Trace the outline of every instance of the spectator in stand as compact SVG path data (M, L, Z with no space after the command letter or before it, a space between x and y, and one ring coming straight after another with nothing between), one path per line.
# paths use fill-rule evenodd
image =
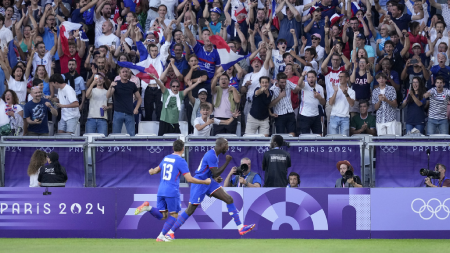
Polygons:
M27 122L27 128L24 129L24 135L31 136L48 136L49 132L48 125L48 111L54 116L58 116L58 112L52 105L48 99L42 98L42 92L38 86L36 86L31 89L31 95L34 99L30 101L24 106L24 117Z
M349 135L349 130L350 118L349 109L354 106L355 98L355 93L353 89L349 88L348 84L350 76L347 71L342 71L339 75L339 86L335 85L333 86L334 92L330 98L329 103L332 107L330 119L330 126L329 133L334 134Z
M190 120L191 125L194 126L195 126L194 122L196 118L201 117L201 111L200 106L205 103L209 105L211 109L213 108L212 104L206 101L207 97L207 93L206 89L203 88L198 91L198 98L194 98L192 95L192 89L189 93L188 91L189 102L193 105L193 111Z
M74 59L76 63L76 70L79 76L81 74L81 70L82 58L84 57L86 49L86 43L80 40L80 38L79 31L75 31L73 36L76 38L76 44L70 43L69 44L69 54L65 54L62 49L61 46L61 42L59 38L58 41L58 46L57 44L59 59L60 57L61 70L61 74L63 75L69 72L68 63L69 65L69 60L70 60Z
M436 0L430 0L429 2L431 6L437 9L442 11L442 15L444 18L445 22L447 26L450 26L450 2L448 1L447 0L447 4L443 3L437 3Z
M61 119L58 124L58 133L75 133L80 115L79 109L80 105L77 98L75 90L69 85L67 85L63 77L59 74L54 74L50 79L50 83L57 89L58 93L58 103L55 103L56 107L61 108ZM76 74L74 67L73 70Z
M396 98L397 96L394 87L386 85L388 79L387 75L383 72L384 73L378 73L375 78L380 86L373 90L372 97L372 103L376 111L376 129L379 136L389 134L396 134L396 112L395 110L398 106Z
M351 118L350 129L350 135L361 134L369 134L373 136L376 136L376 119L369 111L369 102L366 100L361 100L359 103L359 111L360 113L356 115Z
M86 133L101 133L108 137L108 112L112 107L112 99L107 97L107 89L105 86L105 77L103 73L98 73L94 80L90 85L86 93L86 96L89 100L89 110L88 119L86 123Z
M273 91L269 89L270 83L270 77L266 76L259 77L260 87L256 88L254 94L252 98L252 106L250 109L249 115L247 117L247 122L245 130L245 134L254 134L258 131L259 134L262 134L268 137L270 133L269 114L269 106L272 100Z
M233 167L230 171L224 182L224 187L246 187L257 188L261 187L262 181L260 175L255 172L251 171L251 160L248 158L242 158L241 161L241 166L244 164L248 166L248 170L244 171L242 177L240 175L236 175L237 167Z
M326 102L323 88L319 85L317 85L317 75L315 71L311 70L308 72L304 71L298 81L298 85L301 90L301 97L302 99L299 112L299 115L297 119L297 134L307 134L311 133L318 134L322 135L322 122L321 118L319 114L319 106L324 106ZM305 85L305 75L308 78Z
M433 75L433 76L435 79L436 80L438 76L442 77L444 81L444 87L449 88L450 88L450 68L448 65L447 67L445 63L447 60L448 56L444 53L438 53L437 58L439 64L432 67L430 70Z
M377 72L381 70L386 71L383 67L382 64L384 63L383 60L388 59L390 60L391 69L397 73L397 75L402 73L403 67L405 63L403 59L404 58L408 56L408 52L410 44L409 43L409 36L406 32L405 37L405 45L403 49L400 53L394 53L394 43L391 41L386 41L384 51L385 49L386 54L383 56L378 57L377 62L378 63L375 67L375 71ZM389 75L390 74L386 73L385 74L389 76ZM398 85L401 82L397 82Z
M388 85L393 87L396 91L400 91L401 86L398 72L392 70L392 68L393 64L391 60L386 58L383 58L377 66L380 66L380 71L376 74L384 73L387 78L387 83ZM378 85L378 81L375 77L374 84L374 88L377 88L379 84ZM389 47L389 46L390 45L386 46Z
M97 5L96 6L94 17L95 27L95 42L97 42L99 37L103 36L103 23L108 20L113 24L114 21L111 18L111 6L110 2L107 2L107 0L99 0ZM112 30L113 33L115 31L115 27L113 25Z
M234 116L227 120L222 120L215 118L211 118L212 106L208 103L201 103L200 108L201 116L196 118L193 123L194 127L194 136L210 136L211 131L212 127L212 124L219 125L228 125L234 121L235 117ZM234 115L238 115L238 113L236 114L232 114Z
M369 101L371 96L371 84L373 80L373 77L371 73L372 69L370 64L367 58L360 58L357 63L354 55L352 60L354 64L353 72L350 77L350 81L352 84L352 88L355 92L355 101L354 106L350 108L350 112L352 116L360 111L359 101L363 100L365 101ZM369 109L372 111L372 108Z
M22 106L20 106L18 97L17 97L16 93L12 90L7 90L2 94L2 99L5 103L5 111L8 116L9 120L9 123L11 131L11 135L18 136L22 136L23 134L23 129L24 125L23 118L24 118Z
M29 187L39 187L38 177L40 170L40 168L46 164L47 160L47 153L39 149L37 149L33 154L30 160L28 167L27 173L30 178L30 183Z
M124 123L128 134L131 136L135 136L135 122L134 115L138 114L138 110L141 104L142 100L138 89L135 83L129 81L130 75L130 70L127 68L122 68L120 71L120 81L112 82L108 90L107 95L107 100L113 96L114 96L113 101L114 114L113 117L113 133L121 133L122 127ZM136 96L137 100L136 106L133 109L133 95Z
M51 5L47 4L43 15L39 23L39 28L38 30L43 40L46 51L47 50L53 51L52 55L55 61L59 61L59 56L55 55L57 47L57 43L58 41L57 36L59 36L59 28L56 24L56 17L55 12ZM60 71L59 65L54 66L59 73ZM48 73L52 73L49 70Z
M321 39L321 35L316 33L311 36L311 42L312 40L311 46L306 46L306 37L305 39L303 35L302 38L302 46L300 50L300 56L305 56L306 61L307 51L309 51L309 56L313 55L312 59L316 61L317 62L322 62L324 58L325 50L322 46L320 46ZM317 68L313 68L318 70L318 66Z
M57 47L56 46L57 40L57 36L54 32L55 46L51 48L51 50L47 52L46 49L46 44L43 43L45 42L39 42L35 44L36 53L33 54L29 57L32 57L33 65L33 69L31 73L35 73L38 65L44 65L46 69L47 74L52 73L51 65L52 61L52 57L55 55Z
M222 72L218 72L214 77L211 82L211 91L213 95L213 103L215 111L215 118L224 121L229 120L234 117L233 115L238 112L238 106L241 97L239 91L234 87L229 85L230 78L227 74ZM222 134L235 134L237 127L237 121L233 121L233 123L226 126L215 126L213 135ZM217 82L217 79L219 79L219 86L216 86Z
M434 62L430 62L430 65L434 66L440 64L438 63L438 59L437 57L439 52L447 53L448 49L450 36L446 36L449 34L445 34L446 28L446 24L442 21L437 21L435 24L435 28L433 29L429 32L431 44L429 43L428 48L427 46L427 51L431 51L433 52L432 57L434 57ZM448 58L445 65L449 65L449 61Z
M401 79L405 81L407 82L405 83L412 83L412 79L415 77L419 77L426 81L430 79L431 73L429 69L424 66L423 61L419 54L417 56L415 52L411 59L408 59L401 74ZM420 51L421 47L419 43L415 43L413 46L413 52Z
M404 12L404 5L399 3L393 3L391 9L390 7L390 12L385 11L387 10L382 9L379 3L379 0L375 0L375 9L381 14L390 16L392 21L396 24L401 31L406 30L407 32L409 23L413 20L419 20L423 19L424 15L423 10L420 11L419 15L416 15L412 16L406 13L402 13Z
M120 45L120 39L113 33L113 29L114 25L113 26L113 21L107 20L106 21L102 23L102 35L97 37L95 41L95 47L98 48L103 45L105 45L109 47L113 45L117 47Z
M414 127L418 130L423 134L425 134L425 121L426 117L425 110L429 105L429 102L424 96L426 89L422 78L418 77L413 77L407 96L404 100L402 104L402 108L407 108L406 115L406 132L409 133Z
M369 59L369 62L373 64L375 59L375 53L373 47L369 45L365 45L366 39L365 35L361 33L357 32L356 31L354 35L353 50L351 51L351 55L353 58L353 53L357 53L359 48L363 48L366 50L368 59Z
M428 92L424 94L424 98L430 98L430 102L428 115L427 132L428 135L435 134L449 134L449 125L447 117L447 105L450 98L450 90L444 87L444 78L441 76L436 77L435 85L436 87L431 88Z
M77 100L78 100L79 106L79 110L82 111L85 103L86 93L86 89L84 79L78 74L76 70L77 66L77 63L75 59L70 59L68 62L68 73L67 73L63 75L62 76L69 86L75 91Z
M8 47L8 43L12 40L13 40L13 34L10 29L8 29L5 25L5 19L4 15L0 14L0 46L1 48Z
M361 44L356 47L362 47L367 48L363 45L367 43L366 42L366 38L371 36L370 35L370 31L366 23L361 16L360 20L355 16L350 18L349 22L345 24L343 29L342 40L345 43L349 42L348 43L349 48L352 49L354 48L355 40L362 40L362 44ZM367 51L369 52L367 53L374 53L372 48L372 52ZM362 26L364 27L360 27L360 24L364 25ZM370 56L373 57L375 56Z
M9 89L15 91L18 96L20 103L20 104L24 105L26 103L27 85L26 81L24 79L25 74L23 69L20 67L16 65L10 72L10 68L5 66L4 61L3 62L2 67L5 74L5 79L8 80L8 85Z

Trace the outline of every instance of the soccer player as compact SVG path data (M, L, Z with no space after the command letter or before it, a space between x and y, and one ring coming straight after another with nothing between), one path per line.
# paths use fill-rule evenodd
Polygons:
M228 212L233 218L237 226L240 235L243 235L251 231L255 226L255 224L249 225L243 225L240 220L238 212L233 202L233 198L225 192L225 190L218 184L223 180L220 176L228 165L232 158L230 155L227 155L225 164L218 168L218 155L227 153L228 147L228 141L223 138L218 138L216 141L215 147L207 152L202 159L199 167L196 171L194 178L197 179L201 179L205 180L214 178L215 182L211 180L211 184L207 186L196 183L191 184L191 188L189 204L188 208L180 215L171 229L165 237L167 240L171 240L175 239L174 233L179 227L183 225L188 218L192 215L198 206L203 200L206 195L211 196L223 201L227 204Z
M184 142L181 140L176 140L173 144L174 153L165 157L158 167L149 170L150 176L161 172L162 167L161 179L157 195L157 208L150 206L148 201L146 201L135 210L135 215L147 210L153 216L159 220L163 220L167 219L160 234L155 241L168 241L165 237L165 235L174 224L177 221L178 213L181 209L180 195L179 192L180 174L182 174L188 182L200 185L208 185L211 183L211 179L207 178L203 180L191 177L188 167L187 162L181 157L184 152ZM169 212L171 216L167 216Z

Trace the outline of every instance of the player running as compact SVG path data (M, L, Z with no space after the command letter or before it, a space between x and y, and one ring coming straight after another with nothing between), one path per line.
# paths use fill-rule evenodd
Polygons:
M228 141L223 138L217 138L214 149L209 150L203 157L199 167L196 171L194 178L206 180L207 179L215 178L217 182L212 180L210 185L203 185L195 183L191 185L190 198L188 207L177 219L170 231L165 236L167 240L171 240L175 239L174 232L185 223L185 222L194 212L198 206L202 202L206 195L211 196L223 201L227 204L228 212L234 220L241 236L251 231L255 226L255 224L249 225L243 225L240 220L238 212L233 202L233 198L228 194L225 191L219 184L222 180L220 176L228 165L232 158L230 155L227 155L225 164L218 168L218 155L227 153L228 147Z
M150 176L160 172L162 167L161 179L157 195L157 208L150 206L148 201L146 201L135 210L135 215L139 214L144 211L148 211L153 216L159 220L167 219L160 234L155 241L170 241L165 238L166 234L174 224L177 219L179 211L181 211L181 206L179 188L180 178L180 174L183 174L187 182L203 185L208 185L211 183L211 179L207 178L203 180L193 178L190 174L187 163L181 156L184 152L184 142L181 140L176 140L173 144L174 153L165 157L158 167L149 170ZM167 216L169 212L171 216Z

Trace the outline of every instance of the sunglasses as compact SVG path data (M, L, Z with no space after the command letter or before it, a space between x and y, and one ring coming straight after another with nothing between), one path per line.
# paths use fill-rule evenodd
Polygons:
M313 36L312 40L320 40L320 38L314 37Z
M284 42L279 42L278 45L286 45L286 43Z
M172 88L180 88L180 86L172 86Z

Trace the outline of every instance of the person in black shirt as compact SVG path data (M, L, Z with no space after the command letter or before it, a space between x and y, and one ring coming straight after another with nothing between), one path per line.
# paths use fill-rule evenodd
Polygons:
M52 152L47 155L47 159L48 165L43 166L39 169L38 182L41 187L64 187L67 180L67 174L65 169L59 162L59 156L56 152Z
M356 175L355 174L353 178L346 179L344 178L345 174L349 168L354 173L354 169L350 162L346 160L343 161L339 161L336 165L337 168L341 175L341 178L338 178L336 181L335 187L338 188L358 187L362 187L361 179Z
M130 75L130 70L127 68L121 68L120 73L120 81L112 82L110 87L107 92L107 100L114 95L114 104L113 127L113 133L121 133L122 125L125 124L127 132L130 136L135 136L135 122L134 115L137 114L142 101L139 91L135 83L129 81ZM133 95L135 95L137 99L137 104L133 109Z
M278 135L274 135L271 142L271 147L272 149L264 153L263 161L262 166L265 172L264 181L264 187L285 187L289 184L288 179L288 175L287 171L290 166L291 168L291 161L290 154L285 151L280 149L281 146L283 146L284 140L282 136Z
M245 134L255 134L258 130L260 134L264 134L267 138L269 135L269 131L270 127L269 120L269 105L272 101L273 91L269 89L270 84L270 80L268 76L263 76L259 78L260 87L256 88L252 100L253 102L249 114L247 118L247 122L245 130Z

